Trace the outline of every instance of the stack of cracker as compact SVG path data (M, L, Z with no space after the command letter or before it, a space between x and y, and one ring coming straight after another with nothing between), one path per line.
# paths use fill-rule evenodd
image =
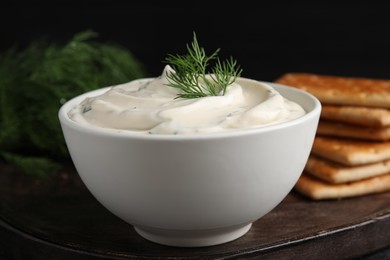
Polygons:
M287 73L276 80L277 83L294 87L307 91L317 97L323 105L319 124L311 153L303 173L295 186L295 190L315 200L330 199L337 199L390 191L390 80L344 77L304 73Z

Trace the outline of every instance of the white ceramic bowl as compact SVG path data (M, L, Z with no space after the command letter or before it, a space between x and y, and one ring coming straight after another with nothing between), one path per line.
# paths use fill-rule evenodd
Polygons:
M120 132L113 130L93 128L80 125L69 118L67 114L70 109L87 97L94 96L105 92L107 88L97 90L78 96L64 104L59 111L59 117L68 148L75 166L81 178L89 190L99 202L115 215L132 225L141 236L151 241L166 245L192 247L216 245L237 239L249 231L252 223L268 213L280 203L292 189L300 176L306 163L312 146L318 123L322 104L313 96L295 88L265 82L277 89L284 96L300 104L308 113L302 117L287 122L255 129L199 135L145 135Z

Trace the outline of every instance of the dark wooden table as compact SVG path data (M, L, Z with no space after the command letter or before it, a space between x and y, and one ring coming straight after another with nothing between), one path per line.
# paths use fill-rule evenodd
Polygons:
M10 166L0 162L0 259L97 259L227 259L250 258L273 259L322 259L359 258L390 246L390 192L342 200L312 201L292 191L284 201L264 217L255 222L251 230L245 235L237 240L216 246L197 248L183 248L164 246L147 241L138 235L131 226L113 215L97 202L85 187L71 165L66 167L60 174L46 178L38 178L22 174Z

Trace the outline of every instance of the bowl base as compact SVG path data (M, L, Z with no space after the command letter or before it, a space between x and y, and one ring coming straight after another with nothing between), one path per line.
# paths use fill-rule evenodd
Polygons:
M153 228L146 227L134 226L134 228L139 235L148 240L156 243L169 246L186 247L200 247L216 245L232 241L244 235L251 229L252 223L238 226L217 229L205 230L169 230Z

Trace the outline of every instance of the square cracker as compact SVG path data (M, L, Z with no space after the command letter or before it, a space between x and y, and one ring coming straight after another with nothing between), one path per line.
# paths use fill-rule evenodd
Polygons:
M345 198L355 197L365 195L390 191L390 173L366 179L354 182L347 183L343 184L330 184L322 181L305 173L303 173L298 180L294 188L298 192L314 200L338 199Z
M316 136L313 143L312 149L311 153L319 156L342 164L351 166L378 162L390 159L390 142L377 142L348 139L340 138L336 138L320 136Z
M380 128L372 127L366 127L336 122L324 120L320 120L317 130L317 134L320 135L338 137L351 138L363 140L378 141L390 141L390 127L384 127Z
M347 166L324 159L311 155L309 158L305 167L305 171L309 174L329 183L346 183L360 180L376 176L383 174L390 173L390 160L375 163L356 166Z
M322 105L321 118L322 119L334 121L371 127L381 127L390 126L390 109L369 107L348 106Z
M286 73L274 81L277 83L294 87L307 91L315 96L324 104L349 105L390 108L390 80L384 79L359 78L353 77L346 77L327 75L323 75L308 73Z

